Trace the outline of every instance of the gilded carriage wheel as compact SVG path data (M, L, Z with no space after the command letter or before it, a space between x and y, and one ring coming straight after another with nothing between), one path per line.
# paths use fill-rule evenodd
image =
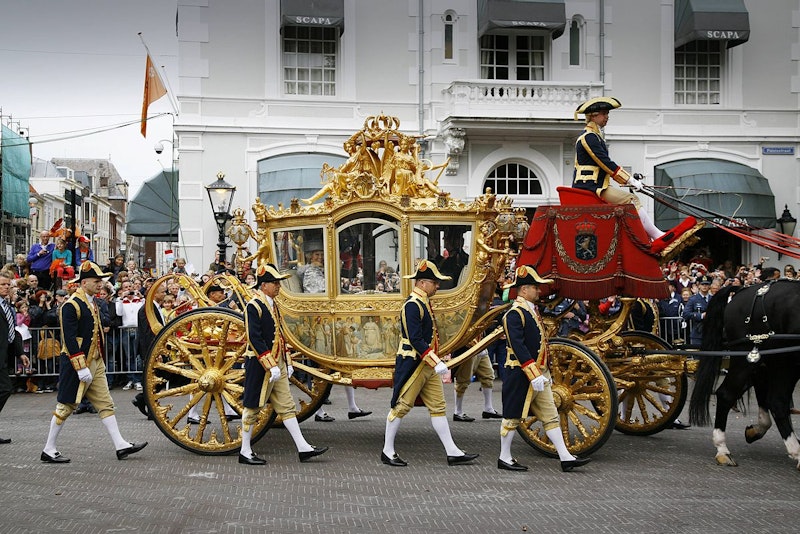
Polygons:
M156 425L171 441L188 450L203 455L232 454L241 447L241 420L244 371L242 365L247 344L243 318L240 314L221 308L201 308L181 315L163 327L155 339L143 370L145 398ZM257 441L270 427L274 419L271 408L263 408L253 430L253 442Z
M616 423L616 430L631 435L651 435L671 426L682 410L686 400L688 385L686 374L683 369L683 356L665 356L654 363L631 364L627 362L615 362L613 358L606 359L614 377L634 384L630 388L618 390L619 406L619 417ZM638 345L647 350L671 349L669 343L655 335L640 331L629 331L620 334L626 345Z
M294 375L290 379L290 391L295 402L297 413L297 418L299 422L304 421L315 414L315 413L327 398L330 392L332 384L322 379L306 373L296 370ZM313 367L317 365L307 356L300 353L295 353L291 356L293 361L302 363L308 366ZM276 417L275 425L282 426L282 421L281 417ZM271 411L269 404L266 408Z
M552 390L560 418L560 425L568 449L575 455L588 455L602 447L613 432L617 414L617 393L612 375L599 356L580 343L569 339L553 338L548 343L551 361ZM547 437L541 424L536 416L530 415L523 419L518 431L528 444L547 456L557 457L555 449Z

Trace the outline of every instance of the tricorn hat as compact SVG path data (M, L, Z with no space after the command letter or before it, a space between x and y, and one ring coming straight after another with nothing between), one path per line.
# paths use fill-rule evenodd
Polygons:
M102 270L97 264L91 261L85 260L81 264L78 270L78 276L70 282L79 282L86 279L97 278L104 279L113 276L113 274L104 272Z
M552 279L545 279L539 276L539 275L533 267L526 265L521 265L515 271L515 281L509 284L503 285L504 289L509 288L517 288L526 285L530 285L549 284L555 281Z
M608 97L599 97L593 98L582 103L576 110L574 114L574 119L578 121L578 115L582 114L586 115L602 111L605 111L621 107L621 102L616 98L606 96Z
M205 291L206 295L208 295L213 292L217 291L224 292L223 288L217 284L211 284Z
M403 276L403 278L410 279L426 279L442 281L452 280L452 277L441 274L433 262L426 260L421 260L417 266L415 272L410 275Z
M288 278L292 275L289 273L281 274L275 265L270 263L266 263L260 265L256 271L256 283L251 287L258 288L264 283L273 282Z

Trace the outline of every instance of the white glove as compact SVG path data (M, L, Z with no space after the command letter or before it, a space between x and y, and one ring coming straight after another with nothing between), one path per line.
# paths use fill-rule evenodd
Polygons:
M543 391L546 385L549 384L549 380L542 375L541 375L531 380L531 385L534 391L540 392Z
M633 177L629 178L626 184L630 187L631 187L637 191L642 191L643 189L643 182Z
M270 377L269 382L271 383L276 381L280 378L281 374L280 370L278 366L274 366L270 368Z
M447 373L448 369L447 365L444 362L440 361L434 368L435 373L439 375L443 375Z
M91 372L88 368L82 368L77 371L77 374L80 381L90 385L93 379Z
M290 378L292 377L294 370L293 366L292 365L288 365L287 368L287 377Z

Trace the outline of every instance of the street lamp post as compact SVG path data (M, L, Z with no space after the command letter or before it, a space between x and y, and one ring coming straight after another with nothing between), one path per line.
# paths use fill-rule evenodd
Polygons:
M224 266L226 259L225 224L231 218L230 213L232 202L236 187L224 181L224 173L218 172L216 181L209 185L205 186L208 194L218 231L219 262Z
M782 234L792 237L796 228L797 219L792 216L788 209L788 205L785 204L785 208L781 216L777 221L778 228ZM780 260L783 254L778 253L778 260Z

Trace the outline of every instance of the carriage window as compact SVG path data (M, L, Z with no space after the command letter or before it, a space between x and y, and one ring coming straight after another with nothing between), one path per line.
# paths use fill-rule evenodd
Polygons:
M341 288L341 293L359 293L363 292L390 293L400 293L399 255L398 251L399 235L399 228L394 221L383 220L379 218L362 219L339 227L338 233L339 269Z
M302 229L277 231L273 234L276 265L283 272L288 272L292 275L282 283L282 287L293 293L323 293L327 291L326 286L325 267L327 263L322 228Z
M441 274L452 277L452 280L440 283L440 290L452 289L461 286L467 278L469 271L470 247L472 243L472 226L467 224L434 224L430 225L414 225L414 250L415 264L422 259L427 259L435 263Z

